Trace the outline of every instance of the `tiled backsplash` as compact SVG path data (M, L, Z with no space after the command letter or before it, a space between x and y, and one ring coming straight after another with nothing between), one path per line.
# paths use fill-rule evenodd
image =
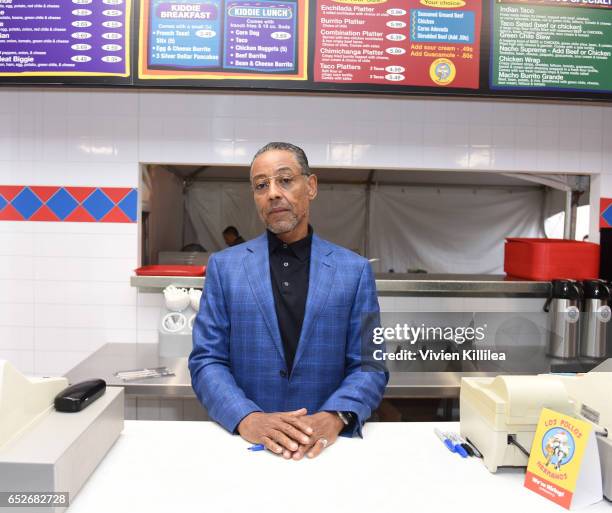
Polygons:
M106 187L30 186L0 185L0 221L34 221L97 222L128 223L137 221L137 190L133 188Z

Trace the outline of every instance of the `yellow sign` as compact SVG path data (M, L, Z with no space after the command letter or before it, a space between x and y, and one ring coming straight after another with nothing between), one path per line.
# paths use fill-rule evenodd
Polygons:
M467 4L462 0L420 0L421 4L428 7L441 8L448 8L450 9L463 7Z
M525 482L527 488L568 509L574 505L579 486L579 478L586 476L593 476L593 482L599 481L599 488L601 492L601 477L597 446L591 424L585 421L547 409L543 409L536 430L528 464ZM588 504L601 500L601 493L593 500L583 497Z
M448 85L455 79L456 73L456 68L451 60L444 58L435 59L430 66L429 72L431 80L438 85Z

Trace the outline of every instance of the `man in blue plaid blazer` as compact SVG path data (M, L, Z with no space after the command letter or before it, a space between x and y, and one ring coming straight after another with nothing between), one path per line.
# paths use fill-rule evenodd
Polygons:
M193 350L189 358L193 389L211 417L229 431L287 458L316 457L340 435L361 435L362 426L380 403L389 375L383 368L364 368L362 360L362 330L379 324L379 309L373 272L367 260L350 251L319 238L308 225L310 203L317 195L317 178L310 171L305 154L301 149L288 143L269 143L256 153L251 166L251 182L258 211L268 231L254 239L214 254L209 259L203 296L193 331Z

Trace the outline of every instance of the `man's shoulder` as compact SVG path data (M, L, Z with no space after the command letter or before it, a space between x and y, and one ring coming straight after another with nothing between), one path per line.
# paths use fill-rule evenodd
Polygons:
M318 236L317 238L325 254L330 254L333 259L340 265L342 266L361 270L368 262L368 260L357 253L349 249L331 242Z
M217 264L229 262L233 263L237 260L242 260L245 255L249 252L249 247L253 246L254 247L262 243L261 239L262 235L257 237L233 246L225 248L212 254L210 258L214 260Z
M217 262L221 261L230 260L243 256L246 252L246 243L242 243L237 245L225 248L221 250L214 253L213 256Z

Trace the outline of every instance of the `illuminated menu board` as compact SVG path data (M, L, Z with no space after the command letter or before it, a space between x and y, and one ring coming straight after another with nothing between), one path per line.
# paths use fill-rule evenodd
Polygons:
M141 4L140 28L141 32L141 49L139 63L139 78L164 80L181 79L265 79L306 80L306 64L307 54L305 2L265 0L150 0Z
M318 0L317 5L314 71L314 82L377 84L387 85L391 84L430 87L450 87L477 89L479 85L480 33L482 12L480 0L383 0L379 1L363 0Z
M0 0L0 76L112 76L127 77L130 73L130 51L129 36L131 0L45 0L45 2L24 0Z
M491 69L491 88L569 90L611 92L612 88L612 0L534 0L520 1L494 0L492 7L493 11Z
M518 98L522 97L612 100L612 0L0 0L0 84L47 84L127 86L320 92L453 95Z

